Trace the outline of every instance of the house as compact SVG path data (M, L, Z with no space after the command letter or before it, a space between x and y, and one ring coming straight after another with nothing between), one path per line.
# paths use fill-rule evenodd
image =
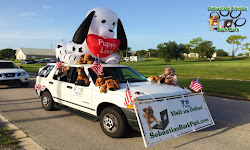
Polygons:
M130 56L130 61L136 61L134 62L142 61L142 58L139 56Z
M142 58L139 56L132 56L128 57L123 57L124 61L128 62L129 61L136 61L134 62L142 61Z
M200 56L199 55L198 53L192 53L186 54L188 53L183 53L184 57L194 58L196 54L196 58ZM217 52L220 50L224 50L222 49L215 49L215 53L213 53L212 58L218 57L217 56Z
M34 59L47 58L56 58L56 54L55 50L51 49L45 49L29 48L20 48L16 51L15 56L16 54L16 59L19 60L24 60L30 58Z

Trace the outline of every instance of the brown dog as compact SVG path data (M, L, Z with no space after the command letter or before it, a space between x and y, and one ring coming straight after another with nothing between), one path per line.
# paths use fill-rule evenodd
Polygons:
M77 65L78 65L84 64L84 55L81 55L80 59L77 63Z
M164 78L156 76L150 76L150 77L146 79L149 81L155 81L155 82L169 84L170 82L171 81L167 78Z
M102 73L96 76L98 77L96 80L95 86L102 86L105 82L105 81L103 77L104 77L104 73Z
M119 80L118 79L110 78L112 77L108 77L105 79L105 83L100 90L100 94L101 93L107 92L105 91L108 90L115 91L115 90L120 88L119 84Z
M84 57L83 63L86 64L93 64L93 59L91 55L89 54L85 54Z
M80 68L77 68L78 76L76 80L77 81L84 80L85 84L89 84L89 80L84 71L82 67L78 67Z
M143 116L146 120L147 123L149 127L149 129L151 132L152 128L150 124L155 121L157 121L155 122L159 125L160 124L154 115L153 110L151 106L149 106L147 107L142 110L146 113L143 114Z
M211 26L216 25L217 25L221 28L222 27L219 22L219 16L217 15L213 16L210 16L210 19L207 21L210 22L210 30L213 30L213 27Z
M62 69L62 73L66 75L67 75L67 73L70 67L68 66L63 66Z

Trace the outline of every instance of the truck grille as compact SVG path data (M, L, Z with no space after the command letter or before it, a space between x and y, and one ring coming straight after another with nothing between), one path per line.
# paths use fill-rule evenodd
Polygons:
M5 77L15 77L15 73L7 73L3 75L7 76Z

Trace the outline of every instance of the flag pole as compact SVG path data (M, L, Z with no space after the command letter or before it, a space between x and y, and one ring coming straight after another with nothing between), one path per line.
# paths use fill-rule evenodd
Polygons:
M203 93L202 89L201 88L201 93ZM198 75L197 78L199 79Z

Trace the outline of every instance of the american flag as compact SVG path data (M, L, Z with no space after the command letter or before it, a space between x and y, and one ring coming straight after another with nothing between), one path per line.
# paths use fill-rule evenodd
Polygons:
M103 68L101 63L100 62L99 56L98 54L91 68L93 72L97 75L101 74L103 72Z
M198 92L203 88L201 84L202 83L200 83L198 78L195 78L191 83L189 86L190 88L191 89L197 92Z
M57 75L62 65L61 60L60 62L59 56L56 60L56 64L55 68L56 70L55 75Z
M128 82L127 81L126 90L126 95L124 105L127 106L132 102L133 102L133 101L130 89Z

